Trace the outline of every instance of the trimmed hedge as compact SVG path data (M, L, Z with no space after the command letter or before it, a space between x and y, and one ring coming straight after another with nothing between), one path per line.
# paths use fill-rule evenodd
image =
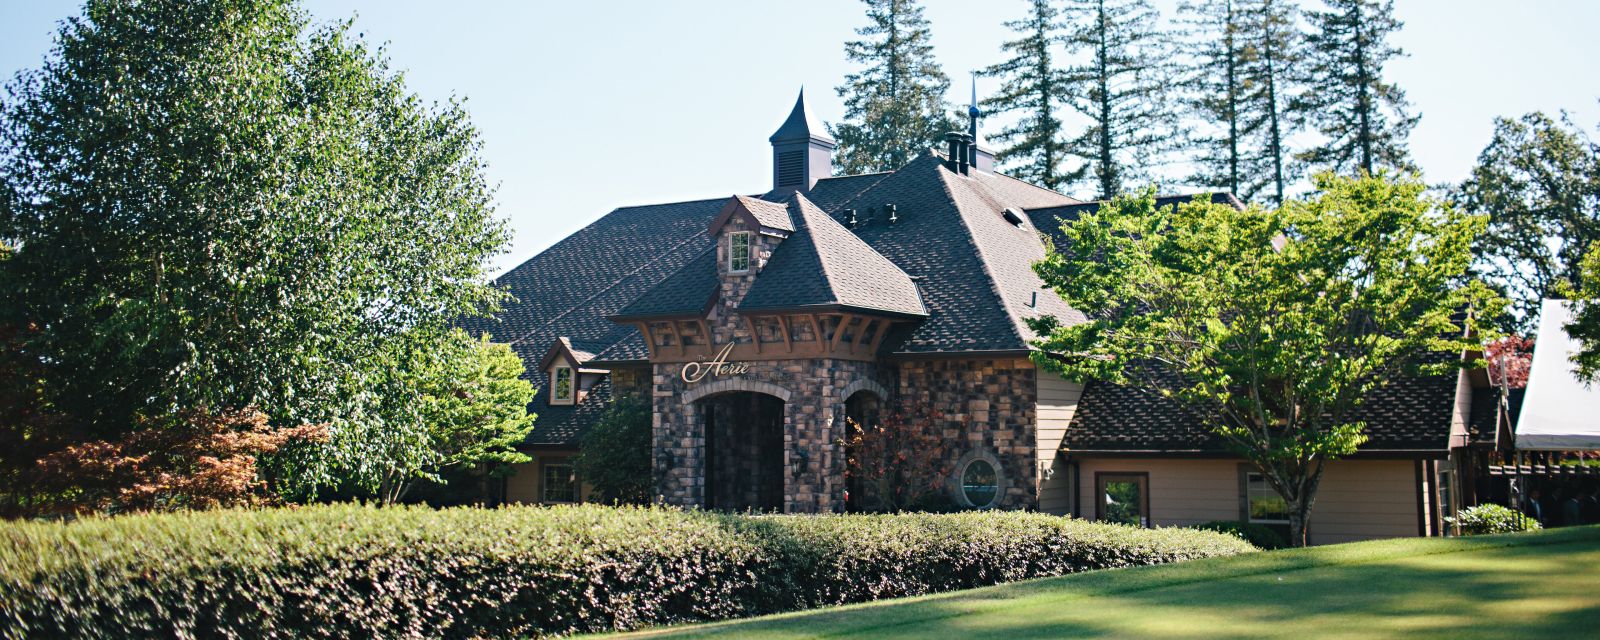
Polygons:
M495 637L636 628L645 625L716 619L962 588L1091 569L1162 563L1252 551L1253 547L1231 536L1186 529L1139 529L1019 512L845 516L736 516L670 509L599 506L429 509L334 505L278 510L236 510L84 519L70 524L25 522L0 524L0 634L7 638L195 636L290 637Z
M1269 526L1257 523L1238 521L1219 520L1193 525L1193 528L1230 534L1240 538L1261 549L1272 550L1287 548L1289 544L1283 535Z
M1537 530L1543 526L1536 520L1520 512L1498 504L1483 504L1459 511L1455 516L1445 518L1446 522L1459 527L1462 535L1482 535Z

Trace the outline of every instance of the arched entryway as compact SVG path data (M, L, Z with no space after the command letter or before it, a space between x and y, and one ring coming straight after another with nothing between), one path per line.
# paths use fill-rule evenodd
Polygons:
M707 396L697 401L704 422L705 456L705 507L724 510L782 511L784 506L784 400L773 395L749 391L735 391Z
M862 381L845 388L845 439L844 454L846 459L845 468L845 507L847 511L856 512L867 510L870 500L859 473L860 466L856 460L860 453L856 444L863 432L875 429L879 426L884 400L881 386L869 381Z

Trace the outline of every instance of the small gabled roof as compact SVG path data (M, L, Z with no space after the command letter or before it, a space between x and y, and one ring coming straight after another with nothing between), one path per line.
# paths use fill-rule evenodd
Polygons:
M581 349L574 348L569 338L563 336L557 338L539 361L539 369L543 370L548 369L557 357L563 357L574 364L580 366L594 359L595 354Z
M824 212L803 195L794 192L783 205L798 225L796 232L780 244L737 307L740 312L810 308L851 309L920 318L928 315L916 286L906 273Z
M762 232L787 234L795 231L794 225L784 204L735 194L727 202L710 226L708 230L713 237L735 216L741 216Z

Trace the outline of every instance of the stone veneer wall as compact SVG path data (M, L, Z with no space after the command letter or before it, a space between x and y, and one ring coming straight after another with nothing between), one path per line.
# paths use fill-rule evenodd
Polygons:
M1005 478L1003 496L995 507L1009 509L1036 509L1038 504L1037 470L1034 463L1037 392L1034 364L1026 358L1009 359L933 359L898 363L897 400L902 407L921 407L937 418L933 426L946 441L955 443L951 454L952 474L960 474L962 470L953 465L974 455L988 454L998 459Z
M648 365L611 368L609 376L612 387L612 398L629 397L644 399L649 399L651 370Z
M772 394L785 400L783 417L784 441L784 511L811 513L844 510L844 456L839 442L844 428L844 399L840 394L849 385L864 378L887 385L876 363L831 359L749 362L749 372L736 378L711 377L691 385L680 378L681 364L655 364L653 381L654 433L653 463L659 500L684 507L705 505L705 454L704 421L698 399L721 393L751 391Z

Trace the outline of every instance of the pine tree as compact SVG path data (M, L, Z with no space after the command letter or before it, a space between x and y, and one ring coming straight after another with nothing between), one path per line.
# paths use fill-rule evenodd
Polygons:
M1146 0L1069 0L1063 14L1066 19L1065 45L1069 54L1082 54L1082 60L1066 70L1068 100L1074 109L1088 118L1091 124L1078 136L1068 141L1069 153L1084 159L1104 199L1120 193L1126 183L1148 178L1147 169L1162 164L1167 154L1176 149L1184 135L1170 103L1171 53L1167 34L1158 28L1158 15Z
M1412 168L1405 142L1418 117L1407 112L1409 105L1401 88L1383 80L1383 65L1405 53L1385 40L1403 25L1393 17L1393 0L1326 0L1328 11L1309 12L1312 29L1307 35L1306 88L1294 100L1291 108L1328 139L1323 144L1298 154L1298 158L1315 167L1349 173L1360 171L1371 174L1380 168Z
M1294 132L1288 121L1283 93L1288 73L1296 61L1298 32L1294 28L1293 6L1280 0L1208 0L1197 4L1185 3L1180 9L1190 16L1185 34L1189 49L1196 52L1197 63L1185 84L1191 115L1207 125L1207 134L1196 138L1199 152L1192 181L1232 192L1248 200L1269 191L1280 204L1292 174L1286 160L1285 138Z
M1063 167L1067 154L1060 111L1067 82L1065 73L1056 67L1053 50L1061 42L1061 25L1058 20L1059 13L1050 0L1031 0L1031 10L1027 18L1004 23L1022 36L1001 46L1012 58L981 71L983 75L1003 79L998 93L984 102L987 111L996 115L1014 113L1022 114L1017 122L998 131L993 137L996 142L1005 145L999 154L1010 170L1010 175L1053 190L1083 178L1084 170L1068 171Z
M934 145L943 133L956 127L949 116L945 98L951 82L934 59L928 22L923 17L923 8L914 0L865 0L870 24L856 30L863 39L845 43L847 59L867 66L860 72L848 75L844 84L836 88L846 105L845 121L828 127L839 143L835 165L842 174L894 170L908 162L919 150Z

